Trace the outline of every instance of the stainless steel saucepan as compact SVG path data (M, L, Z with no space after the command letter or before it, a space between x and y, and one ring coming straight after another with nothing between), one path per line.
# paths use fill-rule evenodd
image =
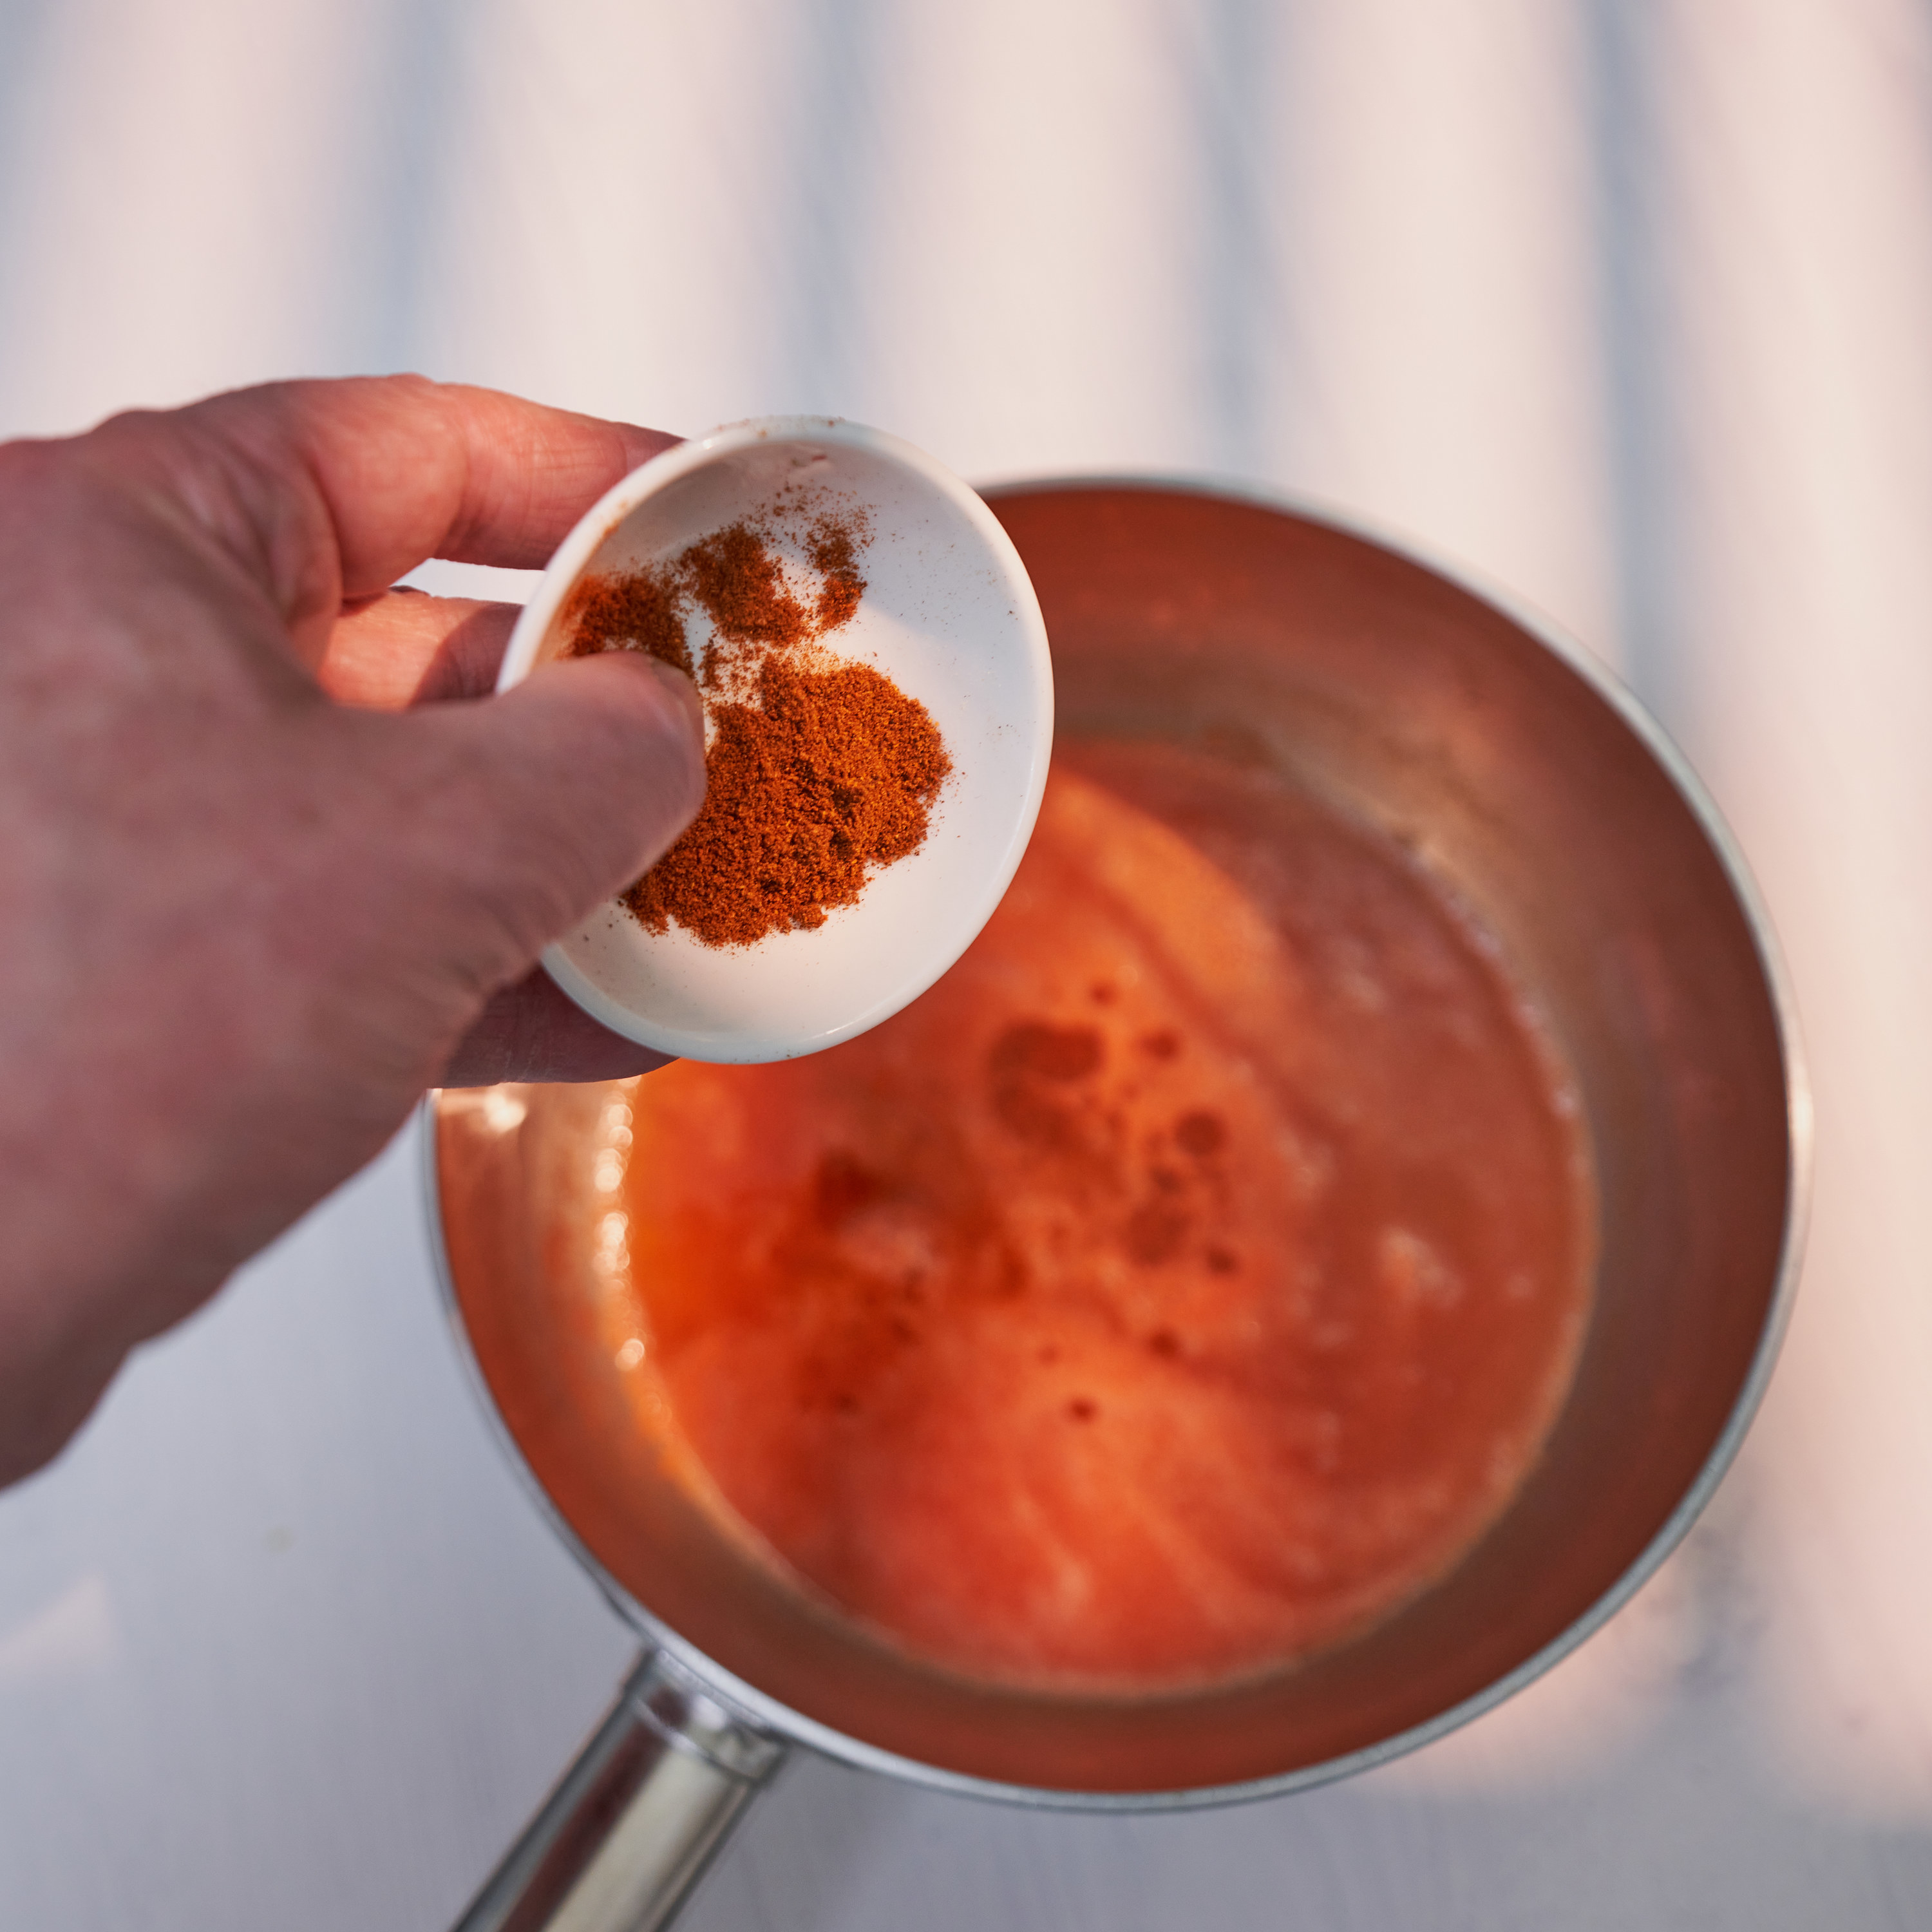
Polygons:
M1135 1699L1042 1694L972 1684L923 1667L793 1594L713 1526L640 1437L595 1319L588 1148L608 1090L557 1086L442 1095L433 1102L432 1157L452 1316L510 1445L556 1525L646 1646L609 1718L461 1923L464 1932L629 1932L666 1923L758 1785L794 1745L934 1787L1028 1804L1110 1810L1203 1804L1290 1792L1392 1758L1486 1710L1576 1646L1632 1594L1683 1534L1732 1456L1768 1377L1797 1264L1808 1114L1788 992L1739 856L1680 758L1610 677L1532 615L1341 520L1258 495L1151 482L1028 485L992 496L1038 588L1053 648L1060 734L1168 738L1288 779L1406 842L1496 933L1575 1070L1593 1148L1602 1213L1595 1311L1573 1391L1539 1462L1506 1514L1453 1574L1388 1622L1311 1662L1236 1686Z

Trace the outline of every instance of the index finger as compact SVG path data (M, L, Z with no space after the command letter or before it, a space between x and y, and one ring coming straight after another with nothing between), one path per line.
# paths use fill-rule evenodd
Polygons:
M539 567L586 508L625 474L679 440L664 433L556 410L497 392L402 376L280 383L220 395L179 412L188 436L170 438L165 416L123 420L121 434L156 436L160 460L194 518L243 560L272 596L308 657L315 655L316 626L334 620L344 600L373 596L430 556L513 567Z

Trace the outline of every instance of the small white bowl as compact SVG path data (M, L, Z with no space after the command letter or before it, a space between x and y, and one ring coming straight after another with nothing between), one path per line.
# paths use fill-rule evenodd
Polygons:
M867 586L854 619L824 640L837 656L873 664L928 708L952 761L922 849L874 874L857 904L832 910L820 928L772 933L748 946L708 947L678 925L654 934L614 901L544 950L543 964L563 992L607 1028L668 1054L712 1062L754 1063L801 1057L864 1032L904 1006L944 974L976 937L1003 896L1031 836L1044 788L1052 739L1054 695L1045 627L1033 589L1013 544L980 498L940 465L895 436L837 419L784 416L736 424L668 450L622 479L584 517L557 550L513 631L497 686L506 690L569 647L560 617L582 576L664 564L700 537L771 509L782 490L800 482L866 514L872 535L860 565Z

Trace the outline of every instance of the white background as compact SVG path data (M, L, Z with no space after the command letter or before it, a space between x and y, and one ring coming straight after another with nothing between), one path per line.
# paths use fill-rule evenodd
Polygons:
M1096 466L1216 470L1310 490L1403 526L1524 592L1625 670L1709 780L1760 873L1792 961L1816 1072L1820 1146L1812 1255L1786 1354L1759 1427L1707 1520L1646 1594L1574 1659L1496 1716L1390 1770L1311 1796L1213 1815L1110 1821L999 1811L805 1762L765 1802L692 1913L698 1932L1228 1928L1881 1928L1932 1918L1932 15L1914 0L0 0L0 434L42 434L271 374L415 367L677 430L778 410L874 421L978 478ZM597 1713L630 1646L503 1469L460 1380L433 1298L412 1148L404 1146L326 1206L182 1334L147 1350L60 1462L0 1501L0 1925L51 1932L436 1931L455 1913Z

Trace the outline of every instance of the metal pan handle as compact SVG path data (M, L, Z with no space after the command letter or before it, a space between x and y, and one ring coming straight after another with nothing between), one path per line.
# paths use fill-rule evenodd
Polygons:
M670 1924L747 1806L784 1757L784 1744L728 1711L664 1652L649 1652L639 1661L607 1717L460 1921L453 1932L652 1932Z

